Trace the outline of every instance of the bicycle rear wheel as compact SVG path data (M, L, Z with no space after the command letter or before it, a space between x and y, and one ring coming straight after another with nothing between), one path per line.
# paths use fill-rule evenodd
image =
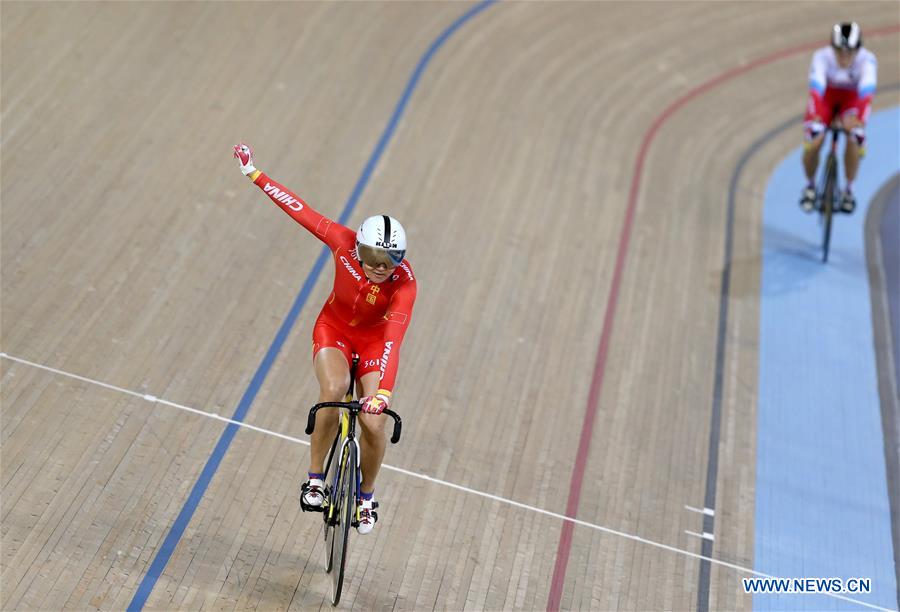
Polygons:
M339 499L336 510L338 519L333 531L332 554L332 605L336 606L340 600L343 584L350 528L355 517L356 505L357 460L355 444L351 443L346 446L341 467L340 490L338 495Z
M822 194L821 211L823 222L822 257L822 262L827 262L829 253L833 217L834 213L836 184L836 159L834 153L830 153L826 161L825 178L825 182Z

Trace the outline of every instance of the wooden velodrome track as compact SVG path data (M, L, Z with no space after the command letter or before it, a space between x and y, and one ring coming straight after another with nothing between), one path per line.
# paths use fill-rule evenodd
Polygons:
M378 485L383 517L371 537L353 537L343 607L363 609L746 609L752 603L739 584L753 566L755 417L761 193L770 168L799 141L799 133L783 133L748 164L738 192L719 407L713 412L728 183L739 157L760 135L802 111L810 50L837 20L854 18L870 31L897 25L897 2L854 3L852 15L835 3L504 3L491 6L460 26L434 54L348 223L385 211L405 222L420 289L404 350L395 406L404 417L404 437L385 462L415 474L384 469ZM171 405L232 417L322 248L241 176L229 148L240 139L253 144L261 168L337 219L420 58L441 32L473 5L456 3L46 3L2 2L2 609L123 609L149 583L149 609L329 609L318 518L298 512L297 487L307 468L304 415L317 394L310 358L310 327L331 286L330 264L316 283L243 420L265 431L239 428L170 552L160 551L227 424ZM871 37L883 84L900 80L897 33ZM709 508L707 474L714 492L714 546L687 532L704 532L704 517L684 507ZM165 555L159 578L148 582L148 569ZM700 562L701 552L730 565ZM546 512L578 517L576 526Z

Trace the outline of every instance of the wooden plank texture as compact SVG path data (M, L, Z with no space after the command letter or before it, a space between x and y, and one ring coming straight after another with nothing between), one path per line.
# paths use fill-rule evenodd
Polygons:
M226 417L232 415L322 246L268 202L236 169L229 147L241 139L254 145L259 166L330 217L338 217L419 59L439 34L471 4L445 2L145 3L2 2L2 209L0 350L11 356ZM404 221L420 289L405 347L395 404L404 417L404 440L388 450L386 463L551 512L564 514L637 156L649 129L668 106L696 86L767 54L825 37L835 14L831 3L587 2L507 2L490 7L451 36L422 75L401 123L350 220L385 211ZM739 158L760 135L802 111L809 54L804 51L727 80L691 100L664 121L647 151L577 518L697 554L703 517L684 508L704 506L728 184ZM123 609L128 605L225 426L222 422L2 358L0 609ZM563 522L555 517L386 469L377 483L383 516L372 536L353 538L342 607L364 609L545 609ZM330 609L318 518L300 513L296 493L307 466L308 447L256 431L237 434L147 603L148 609ZM725 358L715 544L715 558L752 568L761 199L767 172L801 138L799 133L776 138L747 165L738 191ZM694 609L698 603L699 560L585 526L575 526L561 600L563 609ZM252 406L247 423L304 440L305 412L317 395L309 348L312 324L330 289L332 271L325 269ZM749 609L737 570L712 567L711 609ZM896 2L858 2L853 15L868 29L897 23ZM872 38L884 83L900 80L898 36Z

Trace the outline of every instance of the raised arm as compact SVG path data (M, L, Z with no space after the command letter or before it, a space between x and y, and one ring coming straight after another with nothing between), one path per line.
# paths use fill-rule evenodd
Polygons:
M239 160L241 171L268 196L277 205L285 212L333 250L339 245L341 234L352 231L326 217L313 209L298 196L285 187L254 167L252 151L246 144L234 145L234 157Z

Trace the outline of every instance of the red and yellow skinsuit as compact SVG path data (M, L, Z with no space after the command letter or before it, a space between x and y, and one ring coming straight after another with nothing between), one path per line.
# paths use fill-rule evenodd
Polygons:
M299 197L264 173L258 171L249 176L278 206L331 249L335 265L334 286L315 323L313 333L313 357L321 348L330 347L336 348L344 354L350 365L353 352L360 357L356 372L358 378L370 372L380 372L379 389L392 392L398 369L400 344L409 325L416 296L416 281L408 261L404 260L386 281L379 284L368 280L356 255L356 232L322 215L310 207Z

